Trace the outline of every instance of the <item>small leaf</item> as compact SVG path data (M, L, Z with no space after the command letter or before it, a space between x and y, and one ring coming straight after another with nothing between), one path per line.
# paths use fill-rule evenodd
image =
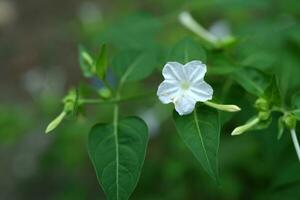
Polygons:
M233 77L238 83L240 85L248 92L255 96L262 96L264 93L270 82L270 80L269 76L264 73L263 72L253 68L242 68L242 69L233 74Z
M101 50L96 63L96 72L99 78L99 79L103 80L105 77L108 66L108 61L107 50L106 45L102 45Z
M95 73L94 61L92 57L86 50L83 46L79 46L79 61L80 67L82 71L84 76L87 77L92 77Z
M63 112L53 120L47 127L45 133L48 133L54 130L62 121L66 115L66 112Z
M294 114L298 121L300 121L300 92L295 93L292 97L292 101L291 99L292 108L295 109L291 112Z
M181 137L184 142L192 152L197 159L201 164L205 171L218 183L218 155L220 135L220 127L219 116L218 112L214 109L207 107L202 106L195 109L193 113L189 115L179 116L174 110L173 116L178 133Z
M277 139L280 140L284 132L284 124L283 117L280 117L278 120L278 132Z
M269 85L266 89L264 96L265 98L268 102L271 107L274 106L280 106L281 104L281 97L278 85L275 76L273 76Z
M169 60L171 61L175 61L180 62L183 64L193 60L199 60L203 62L204 64L206 61L206 53L204 49L193 40L189 38L184 38L175 45L171 51L169 55Z
M300 92L296 92L298 93L295 93L292 97L291 103L293 108L296 109L300 109Z
M140 175L145 156L148 139L148 134L147 125L141 119L134 117L129 117L119 121L117 124L98 124L93 127L89 133L88 146L89 154L96 172L97 178L109 200L127 200L135 188Z
M132 82L144 79L152 73L156 66L156 56L154 52L152 51L145 51L141 52L133 51L125 51L116 56L113 61L113 69L117 76L119 77L121 82Z

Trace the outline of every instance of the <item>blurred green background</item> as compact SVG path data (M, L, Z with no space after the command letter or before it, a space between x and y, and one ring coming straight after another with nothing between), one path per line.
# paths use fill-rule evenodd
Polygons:
M108 43L112 54L119 51L153 49L159 52L157 62L157 70L149 79L141 84L129 85L129 91L155 90L162 78L159 71L167 59L167 53L176 42L186 36L197 38L178 23L177 15L184 10L189 10L198 21L206 28L212 27L217 21L239 39L234 52L208 54L208 65L216 66L229 65L238 63L276 74L280 82L280 87L288 106L290 96L300 89L300 2L296 0L223 0L208 1L192 0L89 0L0 0L0 163L0 200L31 200L35 199L56 200L105 199L97 180L87 153L86 142L90 127L97 122L105 122L110 120L111 112L110 106L87 107L84 115L70 117L50 135L44 135L45 126L62 110L61 99L69 88L76 85L102 87L98 80L84 78L81 73L78 61L78 45L82 44L96 53L102 43ZM272 124L268 129L249 133L238 137L231 137L230 133L237 126L242 124L255 112L252 106L255 99L236 84L231 82L227 83L227 77L212 74L208 79L215 87L221 100L242 106L243 112L236 115L230 114L224 116L224 125L221 133L220 156L220 168L221 186L217 186L203 171L200 165L183 144L176 132L171 118L172 106L163 106L155 98L122 105L123 115L136 114L144 118L150 128L151 137L140 181L131 199L143 200L224 199L300 199L300 166L288 132L279 142L277 138L277 121L273 120ZM228 88L223 87L224 83L229 84ZM114 82L113 74L110 81Z

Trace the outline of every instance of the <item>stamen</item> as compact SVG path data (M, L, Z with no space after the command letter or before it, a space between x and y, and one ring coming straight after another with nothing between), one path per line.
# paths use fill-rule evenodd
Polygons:
M189 82L185 81L181 83L181 88L184 90L188 90L190 86Z

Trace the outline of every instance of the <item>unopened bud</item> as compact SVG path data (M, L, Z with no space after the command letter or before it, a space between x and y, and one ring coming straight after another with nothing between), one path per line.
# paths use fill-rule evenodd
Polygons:
M232 133L230 134L233 136L240 135L246 132L247 131L248 131L252 128L259 123L260 119L259 121L259 118L254 118L254 119L242 126L240 126L234 129Z
M112 94L110 90L106 87L102 88L98 91L98 93L102 98L106 99L110 98Z
M229 112L236 112L241 111L241 108L235 105L228 105L213 103L208 101L203 103L206 104L206 105L219 110Z
M263 98L260 98L256 100L255 104L255 108L256 108L261 111L265 111L269 110L269 104L267 100Z
M288 113L289 114L285 114L283 118L283 120L286 126L290 129L295 129L297 121L296 117L292 114Z

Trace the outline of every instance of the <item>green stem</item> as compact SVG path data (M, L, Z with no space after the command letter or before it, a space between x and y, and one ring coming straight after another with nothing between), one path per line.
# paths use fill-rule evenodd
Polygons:
M291 129L290 132L291 130L291 135L294 145L296 152L299 160L300 162L300 147L297 137L295 129Z
M154 97L153 93L151 92L152 93L147 93L139 95L132 96L124 98L120 98L120 95L118 95L118 99L116 99L116 97L112 99L107 100L97 99L79 99L79 104L108 104L117 103L121 103L129 101L142 99L146 98L150 98Z

